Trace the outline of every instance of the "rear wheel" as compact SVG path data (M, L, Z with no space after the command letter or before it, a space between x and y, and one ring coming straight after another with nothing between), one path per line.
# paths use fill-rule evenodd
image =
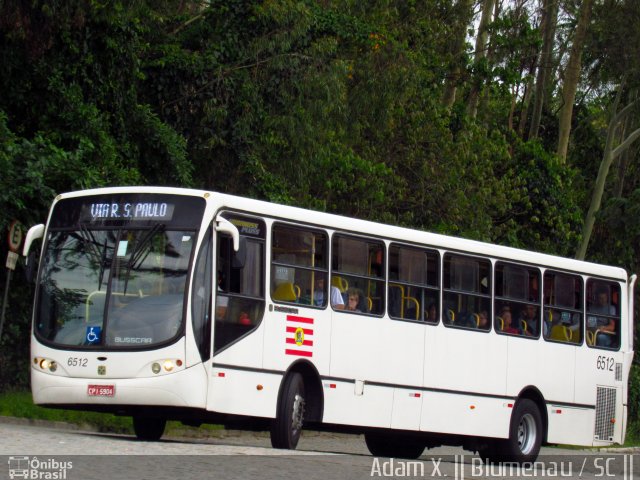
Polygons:
M420 457L424 451L425 447L425 443L415 439L399 435L392 432L387 433L373 432L368 432L364 434L367 447L372 455L380 457L405 458L410 459L416 459Z
M304 421L305 409L305 394L304 383L302 375L298 373L293 373L286 378L285 383L283 387L276 417L272 422L271 433L271 443L274 448L285 449L296 449L301 433Z
M513 412L510 425L509 438L505 440L497 440L490 443L486 449L479 452L485 463L500 462L515 462L522 463L536 461L541 445L543 436L542 418L538 406L531 399L522 399L517 402Z
M166 419L136 416L133 416L133 425L136 436L139 440L156 441L160 439L164 432L166 424Z

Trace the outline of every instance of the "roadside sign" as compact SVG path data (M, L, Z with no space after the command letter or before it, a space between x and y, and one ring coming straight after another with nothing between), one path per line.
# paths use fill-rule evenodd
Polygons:
M15 269L19 255L15 252L11 251L9 252L8 252L6 264L6 268L10 270L15 270Z
M18 252L22 243L23 237L23 233L22 226L18 220L13 220L9 228L8 238L8 244L10 252Z

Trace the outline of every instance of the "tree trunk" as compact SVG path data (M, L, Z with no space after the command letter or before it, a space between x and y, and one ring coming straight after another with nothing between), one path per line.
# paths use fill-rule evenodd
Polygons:
M464 65L465 43L468 25L470 24L473 14L473 0L457 0L454 24L455 28L453 46L451 52L452 59L450 68L447 77L442 102L447 109L451 109L456 99L457 88Z
M482 14L475 45L475 53L474 66L478 67L487 57L488 33L488 27L490 23L495 0L483 0ZM467 104L467 113L472 118L476 118L480 95L484 81L483 75L479 78L474 79L468 99Z
M616 130L619 124L640 102L639 100L635 100L616 115L615 112L619 103L622 89L621 87L615 100L613 110L614 114L609 124L606 142L602 160L600 166L589 209L583 226L581 243L576 254L576 258L580 260L584 260L592 232L595 221L595 217L600 208L601 203L608 174L610 167L613 161L630 147L640 136L640 128L631 133L619 146L614 149L612 145L614 140Z
M558 6L559 0L544 0L542 27L543 45L539 57L535 91L534 98L534 104L529 134L530 139L538 137L543 108L547 103L547 97L549 90L549 82L551 78L551 74L553 62L553 51L558 11Z
M521 109L518 130L518 135L523 138L529 111L533 89L534 89L534 82L533 78L535 70L535 61L536 55L532 52L532 60L529 67L527 77L527 82L525 85L525 89Z
M590 20L593 0L583 0L580 10L577 27L574 36L569 60L565 71L562 95L562 104L560 112L559 129L559 134L557 154L562 163L566 162L572 117L573 107L581 70L581 60L582 52L587 30Z
M488 112L488 108L490 97L491 88L485 88L482 92L480 101L479 110L486 118L486 113ZM488 65L494 65L495 63L496 49L493 42L490 42L488 47L487 56L487 61ZM495 20L500 17L501 1L496 1L494 4L494 8L493 19Z

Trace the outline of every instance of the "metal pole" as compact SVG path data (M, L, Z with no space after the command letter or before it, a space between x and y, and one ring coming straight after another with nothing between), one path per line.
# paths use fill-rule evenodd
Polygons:
M7 278L5 286L3 301L2 311L0 319L0 343L2 339L3 327L5 319L5 314L6 308L8 301L8 297L9 287L12 275L12 270L7 268Z

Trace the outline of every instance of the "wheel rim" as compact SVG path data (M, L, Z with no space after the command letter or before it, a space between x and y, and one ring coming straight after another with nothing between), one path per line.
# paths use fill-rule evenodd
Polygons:
M296 394L294 398L292 417L292 432L295 436L299 433L302 428L303 424L305 408L305 403L304 399L300 394Z
M521 419L518 426L517 437L519 449L524 455L528 454L532 451L536 441L537 433L535 419L531 414L527 413Z

